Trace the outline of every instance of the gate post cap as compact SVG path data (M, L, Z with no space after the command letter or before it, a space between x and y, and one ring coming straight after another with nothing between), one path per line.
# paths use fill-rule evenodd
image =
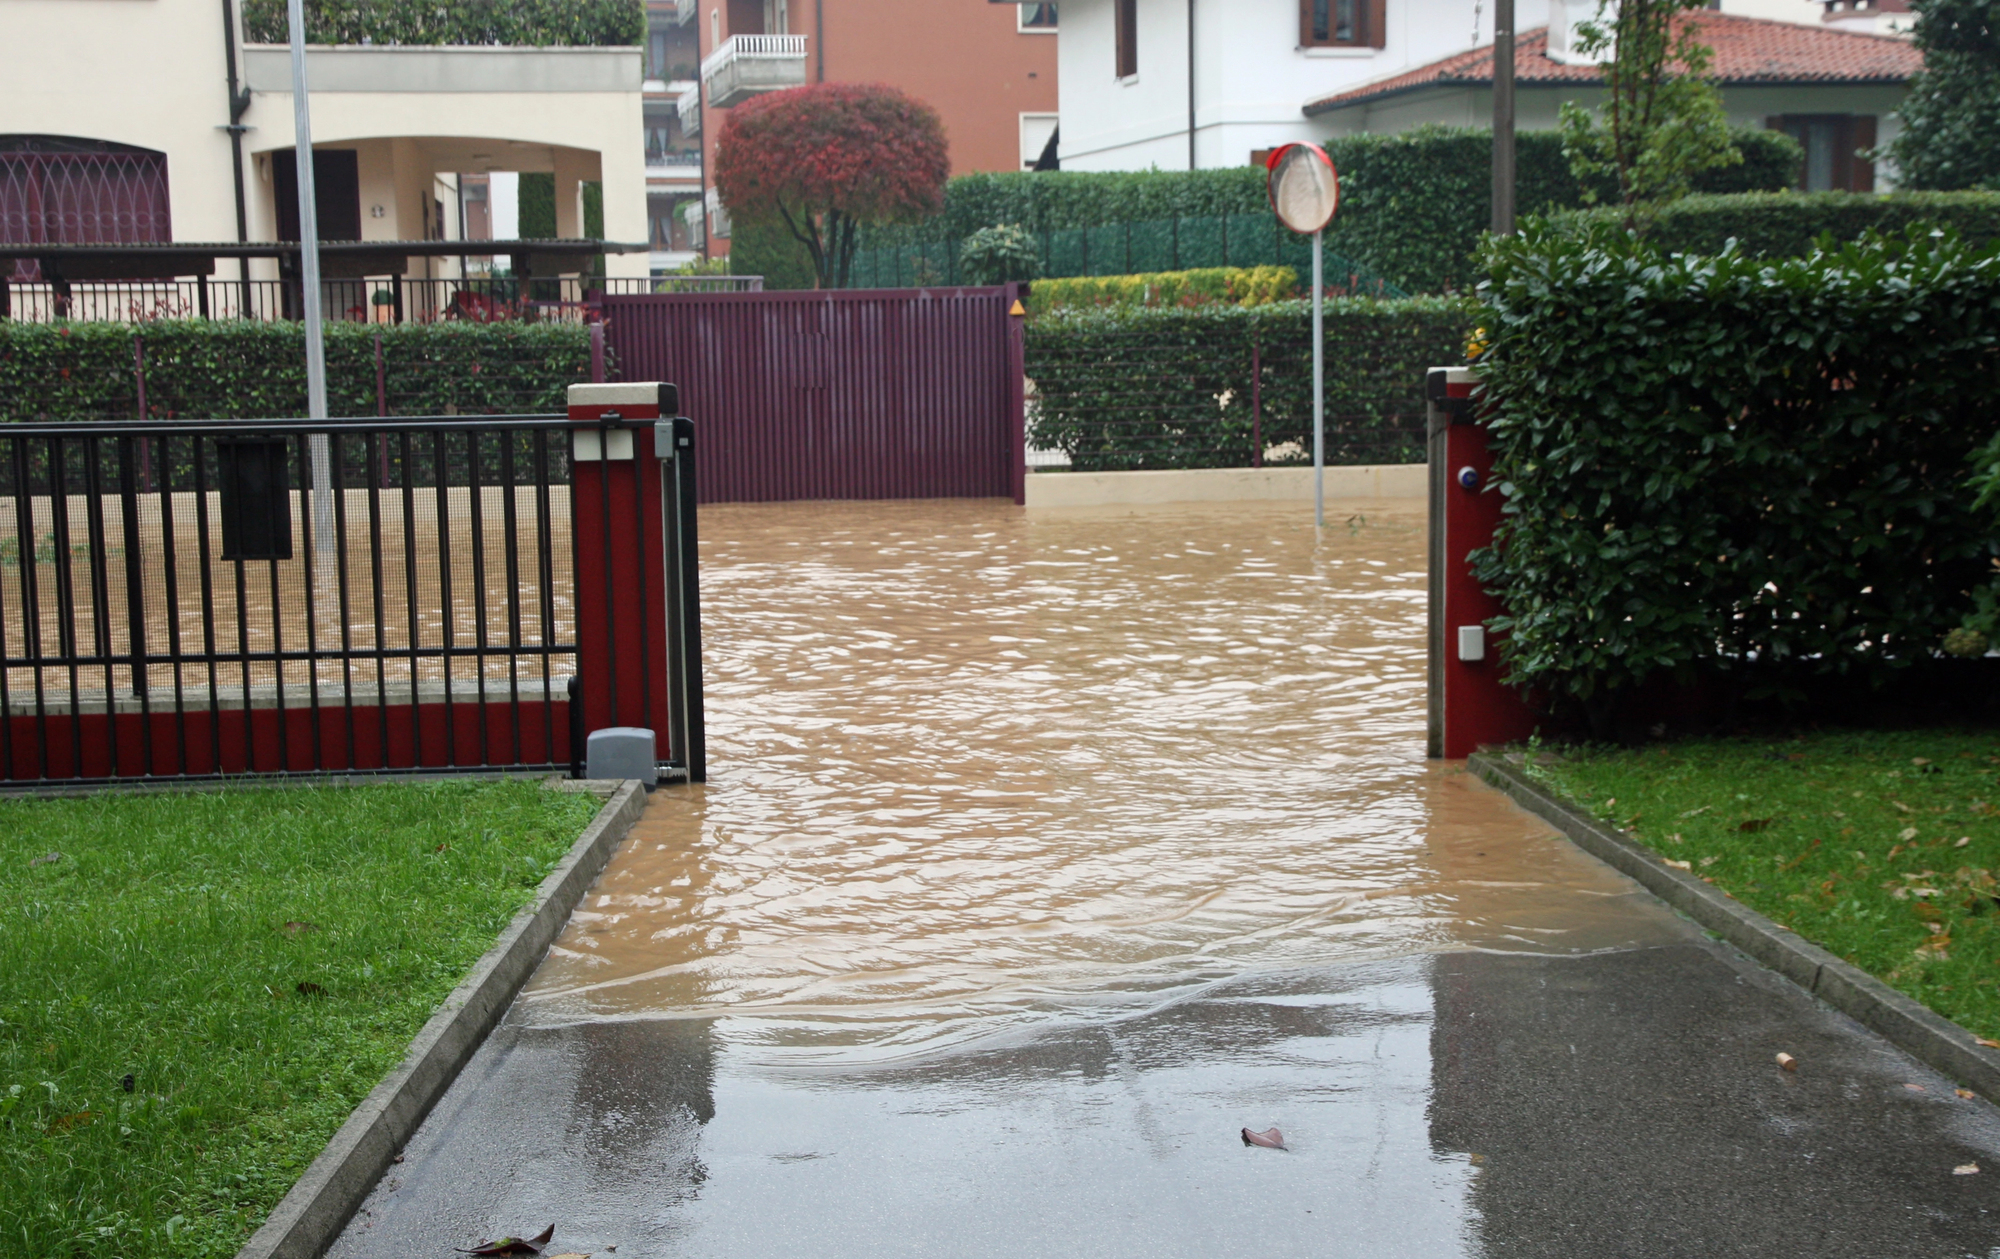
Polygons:
M568 416L572 420L598 420L607 412L615 410L622 419L650 420L673 416L679 413L678 390L676 384L665 382L621 382L617 383L579 383L568 386L567 397Z
M631 727L610 727L591 732L586 739L586 777L593 779L627 780L636 779L651 787L658 781L658 765L655 748L655 732L651 729Z

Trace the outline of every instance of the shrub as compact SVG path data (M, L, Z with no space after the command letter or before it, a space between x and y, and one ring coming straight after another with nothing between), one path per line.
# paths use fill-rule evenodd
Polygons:
M1312 442L1310 304L1299 300L1248 306L1221 304L1161 307L1127 305L1061 310L1030 320L1026 332L1027 373L1035 385L1031 443L1067 454L1074 469L1087 471L1249 466L1268 451L1272 462L1309 462ZM1470 321L1461 303L1443 299L1388 300L1334 299L1325 310L1327 453L1329 463L1415 462L1424 459L1424 376L1428 367L1457 362Z
M1900 233L1918 225L1953 229L1969 242L1981 245L2000 238L2000 193L1979 192L1878 194L1843 192L1785 192L1692 196L1656 210L1646 230L1650 239L1664 251L1715 255L1733 238L1748 255L1777 257L1802 256L1812 251L1821 232L1829 232L1839 241L1856 240L1869 231ZM1586 235L1594 224L1623 221L1617 208L1561 213L1550 221L1564 231Z
M1218 302L1248 307L1298 297L1297 273L1290 267L1269 266L1249 268L1209 268L1122 276L1066 278L1039 282L1032 287L1027 304L1031 318L1062 308L1118 306L1198 306Z
M272 418L302 416L306 408L302 324L186 320L127 325L106 323L36 324L0 322L0 421L31 422L136 418L135 338L143 338L148 418ZM325 334L330 415L371 416L377 413L374 337L380 332L389 413L403 415L560 412L565 408L567 385L589 378L589 330L573 323L459 323L386 325L333 323Z
M981 229L966 238L959 251L960 272L966 284L989 285L1033 279L1039 273L1039 259L1036 240L1018 225L1007 224Z
M816 288L817 275L812 259L804 244L782 223L732 216L729 259L730 273L738 275L762 275L765 290L803 290Z
M1479 360L1505 520L1492 547L1475 554L1476 572L1507 609L1494 623L1512 684L1582 704L1598 734L1610 730L1617 701L1647 680L1719 671L1769 687L1835 673L1879 683L1901 665L1929 656L1968 608L2000 530L1967 493L1968 456L1996 431L1991 396L2000 341L2000 252L1926 234L1874 237L1799 259L1675 256L1603 224L1573 236L1530 223L1519 236L1488 242L1479 305L1490 343Z
M432 0L305 0L306 39L313 44L583 46L634 46L645 42L646 16L643 0L454 0L447 4ZM287 0L243 0L242 17L245 36L250 42L289 43Z
M1430 127L1397 134L1338 137L1325 144L1342 176L1342 206L1326 236L1326 249L1412 293L1469 289L1476 275L1471 253L1490 223L1491 132ZM907 248L917 241L957 241L984 227L1011 222L1038 234L1141 223L1165 225L1173 221L1269 214L1263 169L1247 166L1186 172L1010 172L959 176L947 183L943 213L918 226L862 232L863 249ZM1744 155L1744 164L1700 172L1693 183L1697 191L1719 193L1782 189L1795 185L1803 158L1798 143L1780 132L1743 128L1730 137ZM1583 188L1572 174L1557 132L1530 132L1517 135L1518 204L1524 214L1582 205ZM1293 259L1232 258L1198 252L1203 246L1176 241L1177 268ZM1087 274L1102 268L1056 269L1045 264L1044 275ZM1607 199L1616 191L1607 180L1595 191ZM1143 270L1160 265L1151 261L1117 271Z

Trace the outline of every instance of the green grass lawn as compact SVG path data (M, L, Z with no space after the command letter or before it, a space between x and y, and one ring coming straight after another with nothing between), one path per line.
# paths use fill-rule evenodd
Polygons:
M1933 730L1889 733L1817 733L1787 740L1727 739L1692 741L1636 750L1570 749L1554 764L1536 762L1529 772L1607 822L1623 828L1726 892L1984 1037L2000 1039L2000 760L2000 736L1987 732Z
M39 1259L74 1256L231 1256L356 1105L400 1059L405 1046L580 833L600 803L592 796L547 791L540 782L463 782L385 786L278 788L0 802L0 1246Z

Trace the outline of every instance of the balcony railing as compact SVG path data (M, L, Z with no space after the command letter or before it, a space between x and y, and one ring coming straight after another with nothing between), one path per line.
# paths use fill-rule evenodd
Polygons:
M758 93L805 85L807 43L805 35L736 35L724 40L701 64L701 77L707 88L711 106L728 108Z
M698 85L687 88L677 97L676 103L681 125L681 131L684 136L692 137L700 135L701 120L700 89Z

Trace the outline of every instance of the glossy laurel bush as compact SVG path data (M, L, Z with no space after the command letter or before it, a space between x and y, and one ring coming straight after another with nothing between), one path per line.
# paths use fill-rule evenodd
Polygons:
M1754 660L1762 677L1853 674L1885 682L1902 666L1931 654L1972 605L2000 531L1967 484L1971 456L2000 425L1990 401L2000 337L2000 247L1977 249L1944 232L1868 237L1801 258L1765 262L1736 253L1671 256L1606 224L1568 236L1531 221L1518 236L1488 243L1477 304L1490 340L1481 362L1505 517L1495 547L1475 553L1476 573L1505 603L1503 656L1515 684L1580 702L1601 731L1620 696L1657 675L1719 670L1742 676Z
M1903 232L1916 225L1952 228L1967 242L1982 245L2000 238L2000 192L1799 193L1787 191L1690 196L1650 211L1645 228L1647 238L1668 253L1718 254L1733 238L1745 254L1774 257L1803 256L1815 250L1823 232L1840 241L1858 240L1865 232ZM1614 206L1552 215L1551 222L1567 232L1582 235L1594 224L1623 222L1624 210Z
M305 0L307 40L315 44L581 46L627 46L643 44L647 25L642 0L453 0L449 5L430 0ZM286 43L289 39L286 0L244 0L243 21L246 36L251 42Z
M0 321L0 421L41 422L137 418L134 337L143 338L149 418L265 418L304 415L306 405L301 324L240 321L160 320L135 325L106 323L30 324ZM384 384L391 415L550 413L564 409L567 385L589 378L589 331L581 325L519 322L382 325L336 322L325 328L330 413L338 417L376 415L375 333L381 336Z

